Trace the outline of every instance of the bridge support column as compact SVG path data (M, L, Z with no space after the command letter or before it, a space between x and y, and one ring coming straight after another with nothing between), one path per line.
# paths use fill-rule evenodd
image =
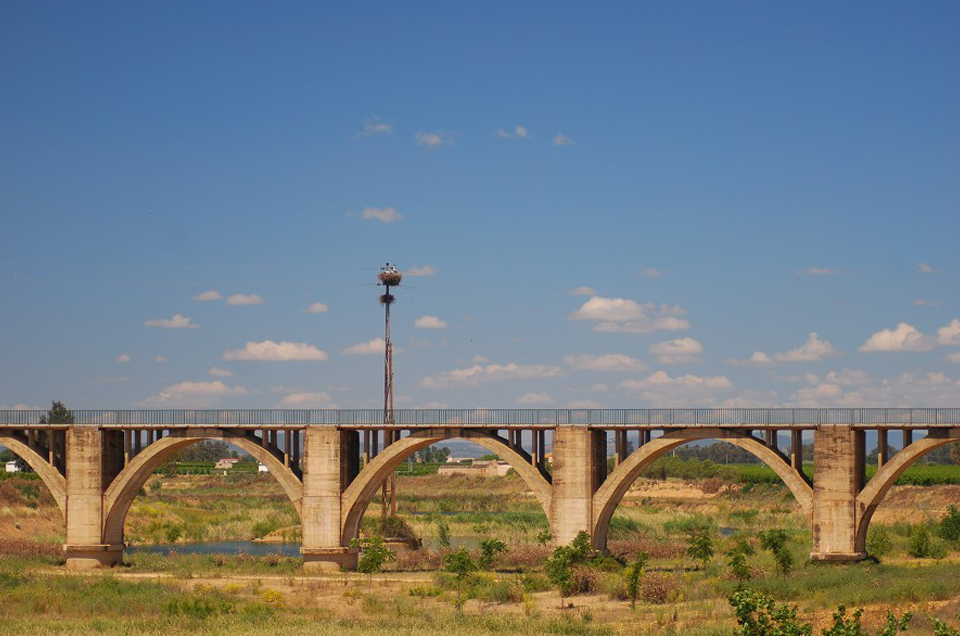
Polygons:
M355 433L341 431L333 427L311 427L306 429L303 450L303 497L301 505L302 529L302 552L304 560L304 569L308 571L338 571L342 568L355 568L358 560L358 550L343 545L341 496L345 487L356 473L357 466Z
M813 548L811 559L819 561L856 561L866 557L864 545L858 543L857 496L862 485L864 462L863 432L847 426L823 426L814 432L814 465L815 469L812 514Z
M605 432L580 428L558 426L553 433L552 474L553 492L551 502L551 527L555 545L568 545L582 530L592 534L593 518L593 497L606 475L606 455ZM602 549L606 546L593 546Z
M123 545L106 545L103 540L102 496L105 478L109 480L110 467L104 465L108 458L103 451L103 433L95 427L83 426L73 426L66 432L66 542L64 546L67 568L72 569L90 569L122 563Z

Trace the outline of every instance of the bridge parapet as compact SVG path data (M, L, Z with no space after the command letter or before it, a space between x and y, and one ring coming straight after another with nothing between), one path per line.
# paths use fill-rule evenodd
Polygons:
M729 409L403 409L395 411L393 428L413 429L437 426L462 426L495 428L572 426L598 428L728 427L733 428L813 428L825 426L850 426L856 428L949 428L960 426L960 408L733 408ZM384 412L378 409L323 409L309 410L267 409L167 410L72 410L76 424L100 426L104 428L157 427L275 427L279 428L323 426L368 427L384 428ZM65 424L41 424L41 418L48 412L40 410L0 410L0 427L36 427L67 428Z

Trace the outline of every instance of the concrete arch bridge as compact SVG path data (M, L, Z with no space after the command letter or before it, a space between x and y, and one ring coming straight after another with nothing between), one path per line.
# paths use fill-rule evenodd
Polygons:
M866 530L877 506L902 472L925 453L960 438L960 409L446 409L395 411L394 423L385 426L381 410L73 410L75 424L41 424L44 411L0 411L0 443L20 455L46 484L63 513L66 526L65 558L69 568L97 567L121 563L124 549L123 525L133 499L156 468L178 450L202 440L219 440L238 446L269 467L301 517L305 569L355 567L358 554L348 544L358 535L361 517L384 479L417 450L449 438L464 438L484 446L510 463L536 496L547 516L556 544L568 544L581 530L590 533L595 549L605 549L611 515L637 476L654 460L678 446L695 440L719 439L745 449L774 470L791 491L812 526L814 560L845 561L864 559ZM875 430L880 450L878 471L868 483L865 479L866 432ZM804 435L813 439L814 476L812 481L802 472ZM891 432L903 449L889 458L886 451ZM615 468L608 472L608 442L612 441ZM553 449L549 471L545 460L548 444Z

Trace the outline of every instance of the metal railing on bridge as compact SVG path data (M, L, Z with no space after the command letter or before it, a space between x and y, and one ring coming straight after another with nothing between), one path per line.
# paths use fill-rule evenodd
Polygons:
M960 425L960 408L771 408L685 409L403 409L395 411L393 426L407 428L434 426L525 427L576 426L612 427L674 427L678 426L779 427L846 425L865 427L951 427ZM71 410L75 424L126 427L142 426L147 427L211 426L218 427L280 427L326 425L361 426L383 426L383 411L378 409L309 410L269 409L191 410ZM0 410L0 426L39 426L48 412L37 410Z

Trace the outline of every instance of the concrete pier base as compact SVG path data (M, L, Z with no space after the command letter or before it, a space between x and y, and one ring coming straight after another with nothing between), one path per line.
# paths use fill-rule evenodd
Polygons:
M344 569L352 570L357 568L359 556L359 550L355 548L305 548L301 550L304 560L304 572L338 572Z
M76 545L66 544L64 548L67 569L76 570L87 570L114 566L123 563L124 546L103 544L93 545Z
M859 561L867 557L864 542L857 537L857 496L863 483L864 465L864 453L863 432L847 426L829 426L816 430L814 440L814 463L815 467L812 514L813 549L810 555L811 560L828 562Z

